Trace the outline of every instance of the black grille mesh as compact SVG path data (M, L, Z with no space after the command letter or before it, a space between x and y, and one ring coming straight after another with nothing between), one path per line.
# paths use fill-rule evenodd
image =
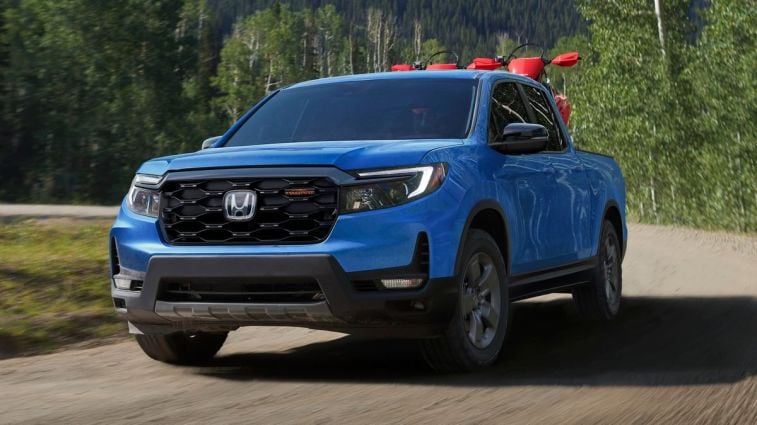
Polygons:
M231 279L227 278L213 279L192 279L192 281L170 280L160 283L160 289L158 293L158 300L173 302L214 302L237 303L306 303L323 301L325 298L317 282L313 279L285 279L270 277L261 282L250 279Z
M336 219L338 207L338 186L327 178L271 178L217 179L186 181L167 181L162 188L160 224L166 241L172 244L222 244L319 243L327 237ZM258 195L255 215L251 221L230 221L225 218L223 207L223 195L230 190L254 190Z

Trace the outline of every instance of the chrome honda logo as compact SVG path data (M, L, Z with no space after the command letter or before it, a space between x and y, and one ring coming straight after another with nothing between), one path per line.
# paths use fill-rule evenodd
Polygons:
M233 190L226 193L223 200L224 214L226 219L230 221L247 221L252 219L255 213L255 208L257 199L257 195L255 191L247 190Z

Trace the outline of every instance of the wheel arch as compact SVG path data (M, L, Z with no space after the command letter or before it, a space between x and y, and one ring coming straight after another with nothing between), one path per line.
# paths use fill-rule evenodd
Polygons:
M609 200L605 206L600 224L601 229L601 223L607 220L611 222L621 242L621 258L625 255L626 247L625 240L626 242L626 236L624 232L623 220L618 203L614 200Z
M505 262L506 269L508 276L510 273L510 242L508 222L505 214L499 203L493 200L485 200L478 203L472 208L467 218L461 234L455 261L455 274L459 275L461 271L461 267L463 246L468 235L471 229L478 229L487 232L495 240Z

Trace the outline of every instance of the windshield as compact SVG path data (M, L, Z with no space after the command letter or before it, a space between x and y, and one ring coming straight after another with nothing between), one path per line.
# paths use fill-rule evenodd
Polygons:
M283 90L271 98L236 131L225 146L239 146L294 142L326 141L422 139L454 139L465 138L472 113L477 81L472 79L417 79L413 78L344 82L298 87Z

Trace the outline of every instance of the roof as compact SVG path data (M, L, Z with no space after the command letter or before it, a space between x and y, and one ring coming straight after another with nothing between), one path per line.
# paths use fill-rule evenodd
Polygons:
M538 83L529 78L502 70L491 71L481 70L460 69L452 71L416 71L394 72L378 72L367 74L361 74L345 75L337 77L320 78L315 80L304 81L300 83L293 84L286 88L313 86L317 85L355 81L386 80L401 79L446 78L453 79L479 79L486 80L506 76L511 80L533 85L538 85Z
M349 75L311 80L295 84L289 87L300 87L343 82L378 80L402 79L487 79L505 75L512 77L512 79L527 82L533 80L503 71L463 70L451 70L431 71L423 70L421 71L395 72L385 72Z

